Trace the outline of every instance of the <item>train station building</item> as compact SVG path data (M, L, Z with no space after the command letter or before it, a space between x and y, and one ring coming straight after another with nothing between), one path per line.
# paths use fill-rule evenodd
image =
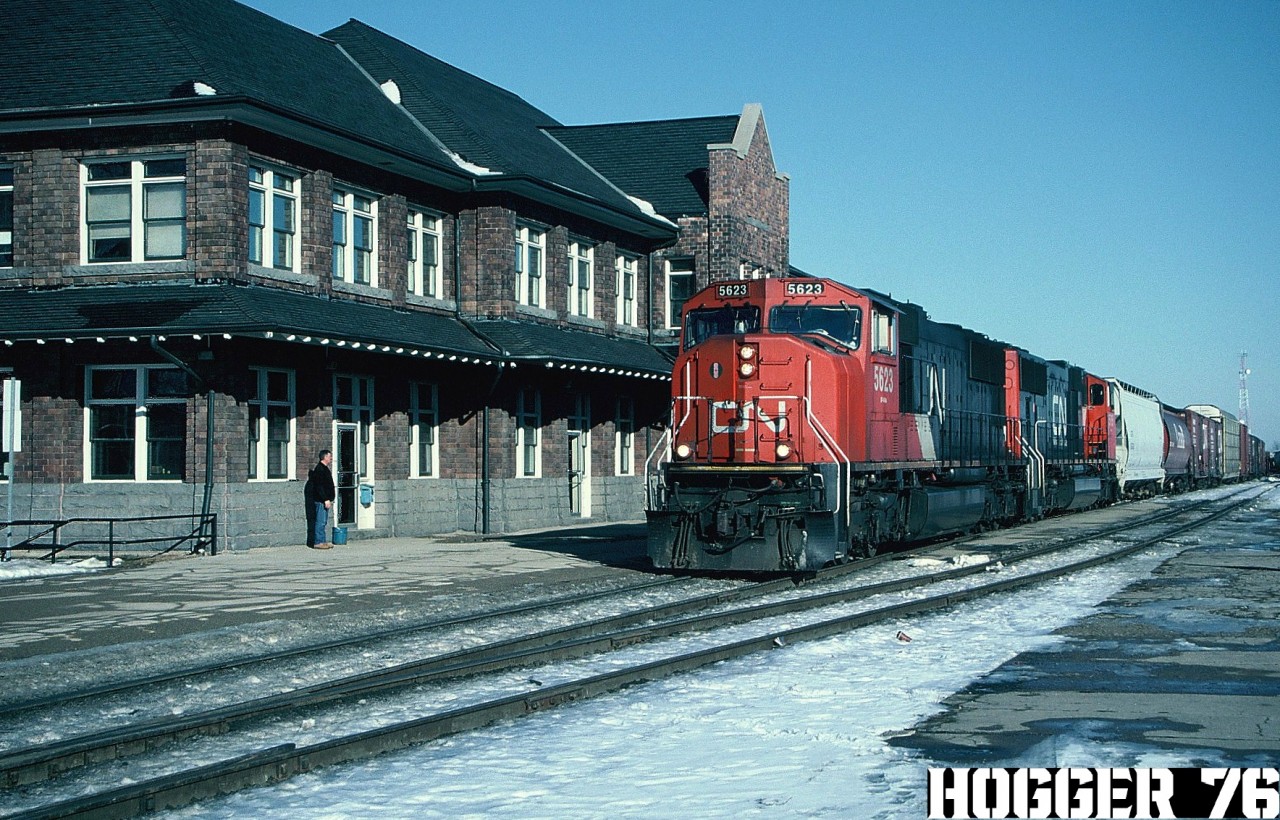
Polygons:
M303 484L322 447L335 451L339 520L353 538L503 531L640 518L643 510L645 461L668 418L670 356L684 299L712 280L788 273L788 179L776 170L761 107L751 103L728 115L567 127L517 96L355 20L316 36L229 0L7 0L6 11L16 21L0 60L0 378L20 381L21 449L4 456L17 519L115 518L208 511L218 514L220 549L303 543Z

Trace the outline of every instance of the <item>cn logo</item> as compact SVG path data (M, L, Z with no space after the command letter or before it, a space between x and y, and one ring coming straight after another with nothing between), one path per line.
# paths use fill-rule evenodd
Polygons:
M873 377L874 389L876 392L889 393L893 393L895 389L894 382L894 369L888 365L874 365Z
M716 401L711 403L712 414L711 425L713 434L734 433L747 433L754 416L758 416L759 420L776 434L780 435L787 428L787 407L784 401L778 401L775 415L771 417L755 401L749 400L740 404L734 401Z

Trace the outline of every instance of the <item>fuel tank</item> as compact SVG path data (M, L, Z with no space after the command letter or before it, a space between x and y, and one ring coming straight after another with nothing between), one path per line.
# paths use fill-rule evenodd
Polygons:
M908 539L924 539L948 533L962 532L982 521L987 504L987 489L982 485L942 488L921 488L912 490L909 496L907 516Z

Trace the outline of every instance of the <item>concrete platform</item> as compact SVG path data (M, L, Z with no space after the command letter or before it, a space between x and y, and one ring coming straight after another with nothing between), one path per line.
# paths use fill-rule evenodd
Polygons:
M265 621L359 618L372 624L429 616L433 610L462 609L464 602L491 599L495 608L523 587L531 593L620 574L648 575L643 523L529 533L492 540L473 538L410 538L359 540L321 552L301 545L226 552L213 556L178 556L96 572L0 582L0 662L143 641L161 640Z
M1160 566L1153 576L1116 594L1093 615L1058 631L1068 639L1050 650L1023 653L946 702L947 709L892 743L919 750L942 765L1059 765L1052 753L1068 738L1087 738L1106 745L1133 744L1136 749L1178 756L1190 761L1227 759L1234 765L1275 765L1280 758L1280 519L1273 518L1232 545L1203 545L1186 550Z

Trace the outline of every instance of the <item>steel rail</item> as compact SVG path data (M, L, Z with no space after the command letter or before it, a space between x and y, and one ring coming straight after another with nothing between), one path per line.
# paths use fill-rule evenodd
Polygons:
M502 718L651 679L776 645L821 637L881 620L948 606L983 595L1018 588L1122 558L1144 548L1224 516L1257 497L1260 493L1193 521L1109 553L1054 568L917 601L868 611L737 643L547 689L506 698L301 749L281 747L203 768L221 780L227 775L219 767L238 768L243 764L266 780L241 781L242 787L340 760L355 759L335 750L363 748L371 738L400 738L404 740L380 740L375 744L382 751L483 725ZM706 629L836 602L841 595L863 596L921 583L920 576L857 589L806 597L801 601L786 601L608 635L599 635L550 649L551 656L525 649L507 660L522 664L572 657L697 629ZM171 788L188 788L191 801L207 795L198 788L172 784L190 784L192 771L148 781L158 791L142 803L160 807L154 796ZM106 794L122 794L146 785L142 784L53 806L75 813L81 804L96 812L114 804ZM933 582L985 571L992 561L926 576ZM382 684L363 683L380 688L388 684L400 686L421 682L421 678L411 674L406 678L400 670L388 670ZM440 668L434 674L445 677L484 671L460 666L452 670ZM350 697L367 694L355 681L341 696ZM292 709L315 704L306 693L292 702ZM264 776L264 765L275 766L280 775ZM495 659L501 669L509 663ZM108 816L130 816L112 811ZM162 802L167 808L179 804ZM1014 560L1029 560L1025 554ZM48 816L37 812L30 817Z
M733 610L720 615L671 620L697 611L789 590L794 583L787 577L751 586L717 592L585 622L569 628L559 628L367 672L176 718L168 716L0 755L0 781L11 787L39 782L76 767L135 754L186 736L223 734L244 723L292 709L315 706L395 688L583 656L654 638L713 628L855 600L986 572L997 563L1016 564L1099 536L1088 534L957 568ZM1147 526L1176 514L1184 514L1219 498L1101 532ZM834 569L842 575L869 562L861 562ZM667 620L666 625L635 630L635 625Z
M132 690L263 664L402 637L425 631L463 626L489 620L530 614L542 610L581 604L604 598L686 583L688 579L679 577L662 577L623 587L522 603L507 607L394 628L261 654L238 658L217 664L180 669L40 698L6 702L0 716L8 718L27 712L41 711L86 699L122 694Z
M73 768L141 752L168 741L195 734L223 734L236 725L301 705L313 706L358 694L481 673L553 659L546 647L559 646L555 659L578 657L640 640L632 635L614 639L610 634L643 623L671 619L693 612L789 590L795 579L785 577L733 590L725 590L595 620L567 629L554 629L519 638L496 641L474 648L362 673L179 718L165 717L73 737L38 747L0 754L0 781L10 787L39 782ZM961 568L942 571L739 610L733 618L700 626L697 619L680 622L681 631L693 631L911 588L984 572L997 562L1013 564L1121 530L1131 530L1223 500L1219 497L1116 527L1008 554ZM665 583L661 580L621 588L519 606L277 653L264 660L276 660L446 626L545 609L649 589ZM100 688L94 692L118 694L129 689L265 662L257 658ZM831 568L810 580L824 582L905 554L900 553ZM92 696L92 691L51 700L57 704Z
M551 608L584 603L601 598L632 593L663 586L673 586L688 580L690 576L669 576L619 588L519 604L512 606L380 631L231 660L224 663L176 670L43 697L8 701L0 715L9 719L25 712L40 711L91 698L119 695L132 690L263 664L400 637L428 630L457 627L486 620L516 616ZM938 547L939 543L931 542L909 550L884 553L812 572L787 576L774 582L782 586L827 580ZM1189 506L1156 514L1137 522L1129 522L1085 536L1052 542L1041 550L1049 551L1085 539L1095 538L1156 522L1220 500L1216 498L1195 502ZM951 545L962 543L977 536L946 540Z

